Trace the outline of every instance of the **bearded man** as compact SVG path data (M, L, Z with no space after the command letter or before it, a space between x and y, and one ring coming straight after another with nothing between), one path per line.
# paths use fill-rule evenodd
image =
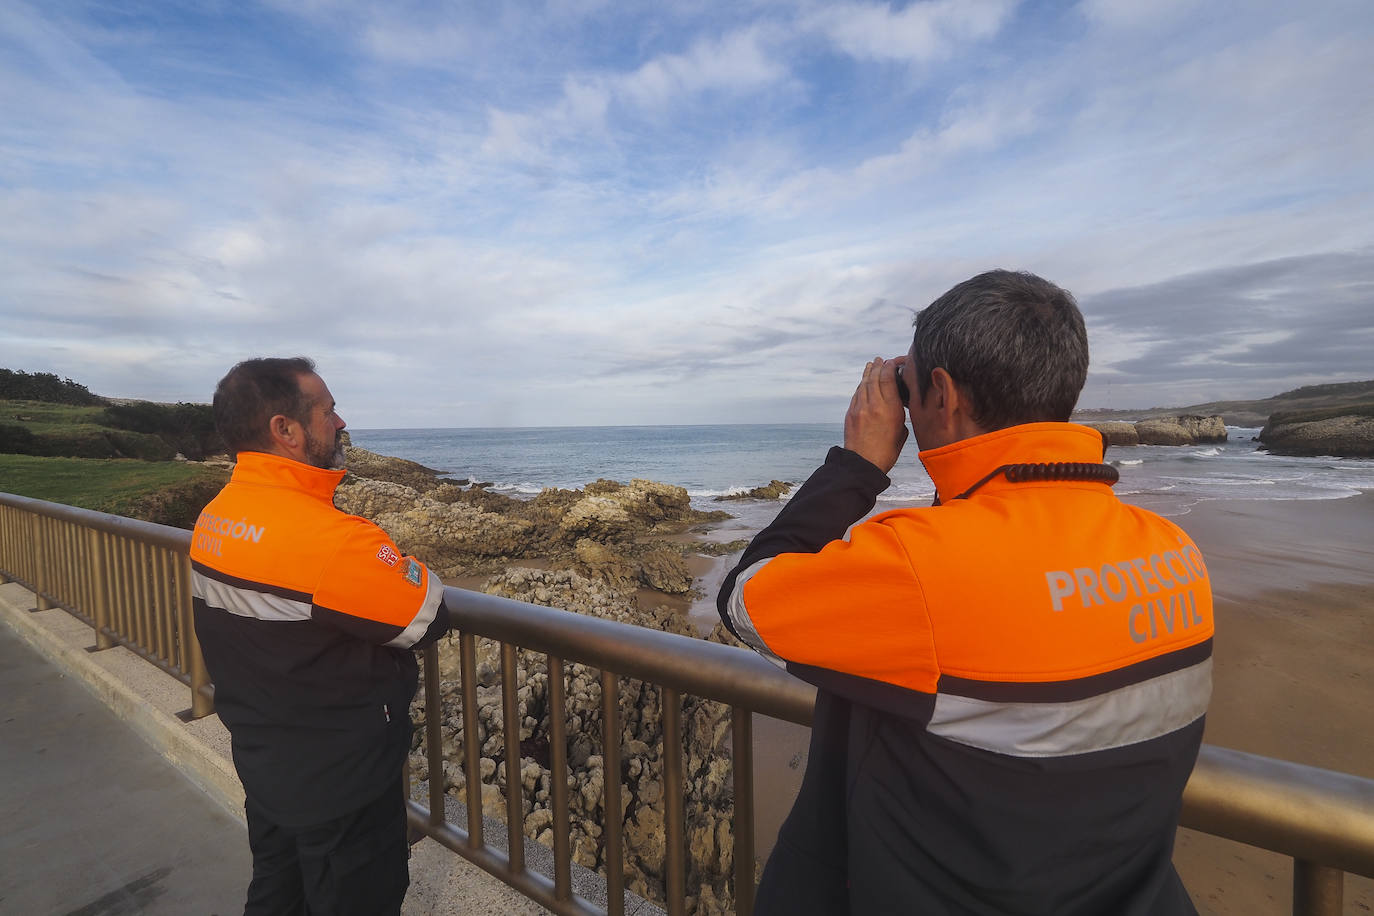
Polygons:
M397 914L408 886L408 851L402 768L412 740L409 707L417 686L416 650L434 641L450 628L441 582L413 557L404 556L381 527L333 507L333 494L343 477L342 420L329 390L309 359L251 359L235 365L216 387L213 407L217 428L237 462L230 481L198 518L191 551L195 628L215 690L216 711L230 733L234 763L243 784L253 870L244 914Z

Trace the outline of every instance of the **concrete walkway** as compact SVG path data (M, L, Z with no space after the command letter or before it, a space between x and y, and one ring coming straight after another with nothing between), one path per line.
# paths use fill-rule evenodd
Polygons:
M6 627L0 627L0 842L0 913L96 916L123 914L240 914L250 866L244 827L167 761L81 683L61 671Z

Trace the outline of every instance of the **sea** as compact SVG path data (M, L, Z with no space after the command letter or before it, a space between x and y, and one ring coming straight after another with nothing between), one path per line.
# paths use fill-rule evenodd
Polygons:
M823 460L829 447L842 443L842 426L827 424L786 424L435 429L350 429L353 444L377 453L410 459L454 478L489 484L488 489L516 497L532 497L546 487L574 489L601 478L627 482L635 477L683 486L697 509L725 509L735 515L741 536L758 530L778 512L776 500L718 501L718 497L740 493L776 479L801 484ZM1110 448L1105 459L1118 468L1121 478L1114 490L1124 499L1167 516L1183 516L1200 501L1232 498L1272 500L1338 499L1374 489L1374 459L1273 456L1258 446L1258 428L1229 427L1225 443L1191 446L1138 446ZM935 488L918 459L911 440L890 476L893 485L880 496L875 511L931 503Z

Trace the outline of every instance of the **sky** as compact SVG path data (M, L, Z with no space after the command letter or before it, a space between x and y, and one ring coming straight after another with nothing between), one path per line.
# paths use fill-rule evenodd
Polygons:
M377 3L364 0L210 0L156 3L0 0L0 366L72 378L104 396L205 402L231 364L257 355L312 356L353 428L839 422L865 360L906 352L914 314L954 284L991 267L1034 271L1074 292L1087 319L1092 363L1080 406L1130 408L1269 396L1305 384L1374 378L1374 3L1328 2L931 0L906 4L762 0Z

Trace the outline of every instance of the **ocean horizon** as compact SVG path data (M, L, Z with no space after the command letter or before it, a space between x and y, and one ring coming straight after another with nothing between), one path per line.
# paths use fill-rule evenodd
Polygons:
M823 460L830 446L842 443L841 423L477 428L349 429L353 444L374 452L415 461L453 478L485 483L490 490L517 497L532 497L546 487L575 489L601 478L618 480L647 479L685 487L697 508L726 508L734 514L776 513L774 501L716 501L716 497L741 493L776 479L800 484ZM1113 447L1104 459L1118 468L1121 478L1115 489L1122 498L1166 515L1183 515L1199 501L1221 499L1298 500L1345 498L1374 488L1374 459L1276 456L1256 447L1259 428L1229 427L1227 442L1207 445ZM910 439L891 475L892 486L879 497L877 510L930 503L935 488L917 458L916 446Z

